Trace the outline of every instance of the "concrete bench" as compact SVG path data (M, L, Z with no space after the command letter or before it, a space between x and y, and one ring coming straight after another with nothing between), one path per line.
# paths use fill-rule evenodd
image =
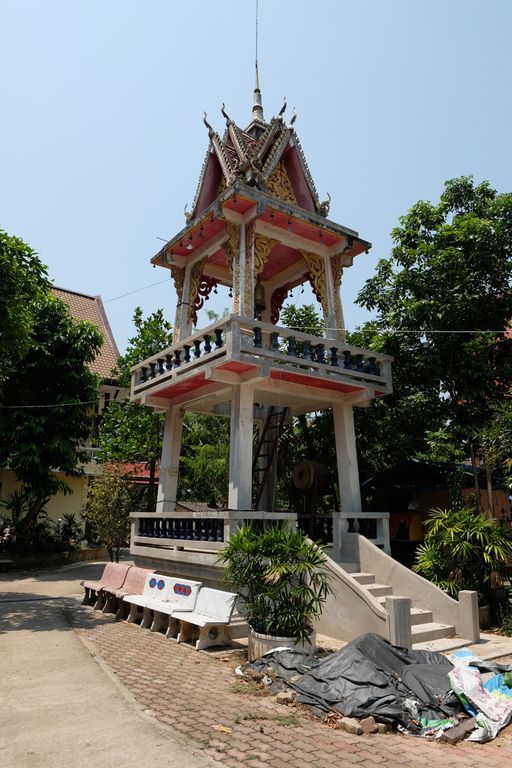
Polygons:
M192 581L173 577L168 579L169 584L166 593L150 599L147 604L145 610L152 613L152 622L149 629L154 632L166 628L166 637L176 637L179 629L179 622L173 619L175 611L190 612L194 610L201 586L201 582Z
M99 581L82 581L81 583L84 588L84 598L81 604L88 605L94 604L94 608L101 609L105 603L106 597L104 590L109 591L116 589L120 589L123 585L127 575L132 566L125 564L111 562L106 564L102 575Z
M127 622L136 622L140 617L141 621L140 626L144 628L148 628L152 631L160 631L167 624L166 637L172 637L174 626L171 621L171 615L174 610L190 611L194 608L201 583L157 574L150 574L147 578L142 595L138 596L129 595L124 598L125 602L130 605L130 611Z
M166 576L162 576L158 573L150 573L147 574L141 595L125 595L122 601L129 606L129 612L126 621L134 623L140 620L142 627L149 627L152 621L152 615L150 610L146 612L146 606L150 600L156 598L165 597L170 587L170 583Z
M227 641L226 627L231 619L237 596L236 594L209 588L201 588L199 592L194 610L190 612L174 611L171 618L179 622L180 626L176 641L181 642L193 640L198 631L198 635L194 649L199 650L216 645L224 645Z
M125 615L125 611L128 607L123 598L129 595L140 595L142 594L147 576L152 573L150 570L134 566L129 569L129 570L121 588L117 589L102 589L106 596L106 600L102 609L102 613L113 612L116 614L116 619L122 619Z

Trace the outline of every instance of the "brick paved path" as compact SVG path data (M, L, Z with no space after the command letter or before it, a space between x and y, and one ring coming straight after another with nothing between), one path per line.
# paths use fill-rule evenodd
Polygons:
M278 705L273 696L260 696L236 690L245 685L237 683L233 669L240 661L233 652L227 654L196 651L126 622L115 622L90 608L72 607L67 615L69 619L142 706L156 718L190 739L207 754L224 765L235 768L319 768L384 765L411 768L504 768L512 765L512 725L493 742L483 745L462 742L454 747L394 733L358 737L330 728L303 708Z

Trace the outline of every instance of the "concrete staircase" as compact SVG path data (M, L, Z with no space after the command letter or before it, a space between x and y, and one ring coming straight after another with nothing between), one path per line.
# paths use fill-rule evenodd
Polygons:
M417 645L454 636L456 631L454 625L440 623L433 620L432 610L420 607L412 607L410 613L411 629L413 648ZM388 596L393 595L393 586L376 583L376 579L374 574L366 572L353 572L349 575L357 582L385 608L386 600Z

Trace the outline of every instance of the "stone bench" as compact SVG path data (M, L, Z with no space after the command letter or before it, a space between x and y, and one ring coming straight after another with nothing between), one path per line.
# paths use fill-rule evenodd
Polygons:
M195 640L195 649L199 650L216 645L225 645L227 641L226 629L231 619L237 596L237 594L204 587L200 589L194 610L189 612L179 611L173 612L171 619L174 623L179 622L179 630L176 641L181 642Z
M140 627L148 628L152 631L160 631L167 622L166 636L171 638L171 615L174 610L190 611L194 608L197 596L201 583L178 578L165 576L155 573L150 573L146 578L142 594L138 595L128 595L123 598L125 603L130 606L127 621L132 622L140 621Z
M120 619L124 618L127 605L124 601L125 596L140 595L143 591L147 577L153 573L149 570L135 566L132 566L127 573L125 580L121 588L102 589L106 596L106 600L102 608L103 613L112 612L116 614L116 619Z
M120 563L109 562L106 565L99 581L82 581L81 584L84 588L84 596L82 604L87 605L93 605L97 609L102 609L107 599L107 592L117 589L121 589L129 571L134 566Z

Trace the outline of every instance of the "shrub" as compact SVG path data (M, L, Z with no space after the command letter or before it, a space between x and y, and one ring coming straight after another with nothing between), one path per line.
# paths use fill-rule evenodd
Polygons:
M427 529L424 544L418 548L413 569L424 576L449 594L455 598L460 590L477 590L481 602L487 602L492 594L492 590L501 584L507 573L508 562L512 560L512 532L508 527L492 518L488 518L473 508L466 508L448 510L434 509L425 524Z

